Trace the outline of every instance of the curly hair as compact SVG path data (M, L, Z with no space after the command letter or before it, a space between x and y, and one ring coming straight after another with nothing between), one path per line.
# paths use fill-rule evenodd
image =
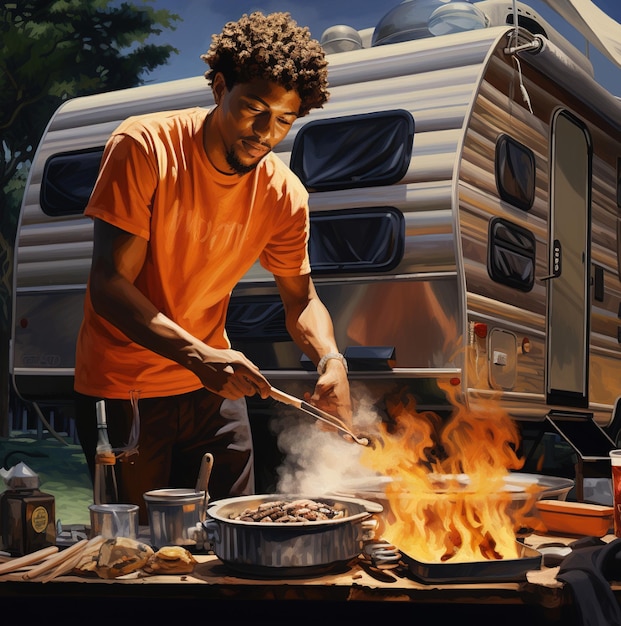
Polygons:
M304 116L313 108L321 108L328 99L327 62L324 51L319 42L311 38L308 27L299 27L287 12L277 12L266 15L258 11L249 15L245 14L236 22L227 22L221 33L213 36L209 50L200 57L212 68L204 74L210 85L216 73L222 73L228 90L238 83L243 83L259 78L274 82L289 90L296 90L301 98L300 117Z

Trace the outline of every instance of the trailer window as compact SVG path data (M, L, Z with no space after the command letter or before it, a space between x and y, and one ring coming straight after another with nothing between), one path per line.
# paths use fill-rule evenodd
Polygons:
M291 338L286 328L284 308L279 295L262 294L257 296L234 296L229 305L226 325L228 337L232 340L242 340L262 338L268 338L274 342L290 341Z
M350 209L316 213L311 213L310 226L309 253L313 274L325 274L351 272L378 272L391 270L401 261L404 249L405 228L403 215L399 210L391 207L375 207L377 208Z
M310 227L309 250L313 275L358 272L370 273L391 270L401 261L404 249L405 228L403 214L398 209L391 207L360 208L315 213L310 214ZM226 324L228 336L233 341L255 342L261 339L268 339L272 342L290 341L290 336L286 328L283 304L279 296L262 293L250 296L239 296L234 294L229 305ZM265 359L266 355L262 353L261 358Z
M92 150L68 152L51 156L45 164L40 192L40 202L43 212L51 216L61 216L83 213L96 181L103 152L103 147Z
M403 178L410 164L414 132L414 121L410 113L404 110L385 111L312 121L303 126L295 138L290 161L291 168L310 191L321 191L393 184Z
M526 292L533 288L536 256L536 241L533 233L519 226L501 218L497 218L490 221L489 236L488 272L492 279L498 282Z
M500 135L496 145L496 155L495 168L497 188L501 198L506 201L523 210L529 210L533 205L535 193L535 158L532 151L507 135Z

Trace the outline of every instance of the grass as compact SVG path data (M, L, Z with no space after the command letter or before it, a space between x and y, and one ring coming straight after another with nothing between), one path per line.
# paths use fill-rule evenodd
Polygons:
M26 436L14 436L0 439L0 464L6 471L22 460L33 471L40 476L40 491L55 496L55 517L64 525L72 524L81 525L90 525L90 516L88 507L92 502L92 487L86 462L80 445L71 443L64 445L55 438L46 438L38 439ZM6 489L5 481L0 480L0 493Z

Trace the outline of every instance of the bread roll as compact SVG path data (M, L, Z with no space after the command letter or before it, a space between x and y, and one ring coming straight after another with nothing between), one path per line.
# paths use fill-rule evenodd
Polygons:
M106 540L100 549L97 559L95 571L100 578L109 579L125 575L143 568L154 553L153 549L149 546L134 539L122 537Z
M192 572L197 562L193 555L186 549L181 546L164 546L152 555L149 558L143 569L146 573L155 574L186 574Z

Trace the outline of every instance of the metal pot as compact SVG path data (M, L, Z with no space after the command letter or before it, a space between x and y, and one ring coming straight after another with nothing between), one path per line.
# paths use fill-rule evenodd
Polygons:
M303 576L322 572L344 564L360 554L368 527L364 525L376 513L381 513L383 508L380 504L356 498L317 497L281 494L234 497L214 502L208 506L206 519L203 524L214 552L227 566L246 574L274 577L287 576ZM331 520L285 523L271 522L250 522L232 519L247 508L255 508L264 503L277 500L296 500L304 497L323 502L345 512L343 517Z
M190 547L197 545L196 537L197 527L203 519L202 514L205 497L204 491L199 491L177 488L179 489L160 489L147 492L143 495L148 510L151 545L155 548L171 545Z
M201 528L200 524L205 518L205 511L209 499L208 484L214 460L211 453L204 453L195 489L171 488L158 489L149 491L143 494L148 510L151 544L155 548L171 545L194 547L197 543L197 534Z

